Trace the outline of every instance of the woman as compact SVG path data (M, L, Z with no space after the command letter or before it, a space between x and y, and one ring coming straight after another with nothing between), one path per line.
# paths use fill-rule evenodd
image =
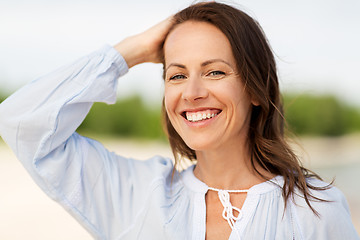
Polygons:
M27 85L0 105L0 132L37 183L50 196L62 204L96 239L359 239L351 222L346 200L340 191L322 182L300 165L295 155L284 141L282 111L274 58L261 29L254 20L241 11L223 4L211 2L193 5L145 32L122 41L113 48L108 46L63 68ZM196 164L181 172L174 170L171 160L158 156L145 161L127 159L107 151L100 143L80 136L74 132L85 117L94 101L113 103L115 99L116 79L127 72L128 68L144 62L162 62L164 66L165 91L164 96L164 118L169 139L177 164L184 157L196 161Z

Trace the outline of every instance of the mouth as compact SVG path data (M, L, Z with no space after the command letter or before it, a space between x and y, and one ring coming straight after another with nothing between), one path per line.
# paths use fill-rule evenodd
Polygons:
M207 120L215 117L221 113L222 111L218 109L205 109L207 110L193 111L185 111L181 114L187 121L192 122L199 122Z

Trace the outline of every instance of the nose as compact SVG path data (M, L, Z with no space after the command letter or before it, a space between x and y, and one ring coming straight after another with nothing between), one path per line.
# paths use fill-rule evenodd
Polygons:
M182 93L182 98L187 101L192 102L197 100L206 98L208 95L208 90L205 85L206 84L202 81L201 77L195 78L197 77L192 77L187 80L185 84L185 87Z

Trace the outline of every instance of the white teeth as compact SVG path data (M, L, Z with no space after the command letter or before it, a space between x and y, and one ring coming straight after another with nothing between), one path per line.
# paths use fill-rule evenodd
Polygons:
M219 114L211 113L213 114L209 113L188 113L187 111L186 116L187 120L191 122L196 122L212 118L218 115Z

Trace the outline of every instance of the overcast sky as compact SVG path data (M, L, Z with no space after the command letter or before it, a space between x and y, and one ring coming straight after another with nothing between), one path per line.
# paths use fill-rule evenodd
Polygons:
M126 0L104 0L100 1L70 0L55 1L35 0L0 0L0 90L10 93L30 81L99 48L105 44L114 44L127 36L142 31L193 2L186 0ZM277 57L281 86L283 90L305 93L333 93L345 100L360 106L360 0L303 0L299 1L277 0L236 0L228 1L236 4L260 22L268 38ZM134 93L140 93L147 99L158 101L162 97L161 65L144 64L134 67L125 77L120 80L119 95L124 96Z

